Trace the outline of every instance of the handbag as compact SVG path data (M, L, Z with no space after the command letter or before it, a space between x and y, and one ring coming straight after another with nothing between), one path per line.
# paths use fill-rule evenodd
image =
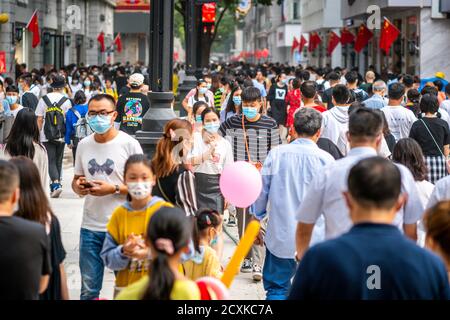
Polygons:
M263 165L260 161L254 162L251 159L251 157L248 144L246 130L244 122L244 115L242 115L242 126L244 134L244 140L249 163L255 166L258 171L261 171L263 167Z
M423 120L424 119L420 119L420 120L423 124L431 137L442 156L445 159L446 163L447 173L449 173L450 175L450 161L444 154L436 141L433 135L426 124Z

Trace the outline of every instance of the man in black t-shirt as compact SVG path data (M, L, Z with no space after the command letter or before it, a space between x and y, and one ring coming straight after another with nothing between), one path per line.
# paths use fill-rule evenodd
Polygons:
M148 110L150 104L147 96L142 93L141 90L144 83L144 75L136 73L129 77L130 92L121 96L120 97L117 103L117 108L118 116L116 121L120 123L120 129L130 135L135 135L137 131L142 130L142 121L145 114Z
M39 299L39 294L45 291L48 285L49 277L51 272L50 255L50 248L49 241L44 226L34 222L28 221L18 217L13 216L14 208L17 204L19 199L19 174L17 168L12 164L0 159L0 300L35 300Z
M332 95L333 89L336 85L340 83L340 75L335 72L331 72L327 77L330 84L330 88L327 89L323 92L322 97L322 103L323 101L325 107L329 110L333 108L334 106L333 102L332 101Z

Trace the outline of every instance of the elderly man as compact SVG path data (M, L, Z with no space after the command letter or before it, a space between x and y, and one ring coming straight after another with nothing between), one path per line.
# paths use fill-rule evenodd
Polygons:
M298 138L290 144L281 146L272 150L265 161L262 172L263 178L263 190L255 204L255 216L259 221L270 215L265 238L266 254L263 272L264 287L267 293L267 300L281 300L286 299L292 278L296 271L295 250L295 214L298 207L302 203L306 188L325 166L334 162L333 156L318 148L317 143L321 133L322 116L319 112L311 108L302 108L295 114L294 127Z
M373 96L365 101L364 102L365 106L371 109L381 109L387 106L388 102L385 98L385 97L387 90L387 86L385 82L381 80L379 80L374 83L372 87L373 91Z

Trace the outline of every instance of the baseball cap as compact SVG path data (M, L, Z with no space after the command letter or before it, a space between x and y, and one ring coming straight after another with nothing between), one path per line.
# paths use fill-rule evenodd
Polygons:
M55 89L64 88L66 84L65 77L60 75L55 75L52 79L51 88Z
M141 86L143 84L144 80L144 76L142 74L138 73L133 73L129 78L129 82L131 86Z

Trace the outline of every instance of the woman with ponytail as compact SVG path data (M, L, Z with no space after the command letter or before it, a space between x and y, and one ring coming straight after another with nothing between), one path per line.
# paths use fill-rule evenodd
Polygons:
M156 178L156 184L153 190L153 195L161 198L170 203L183 209L188 216L194 215L197 209L197 201L195 185L195 177L189 170L189 166L188 155L192 147L193 140L192 135L192 126L188 120L174 119L165 124L163 137L159 141L156 148L156 152L152 160L152 164Z
M177 208L173 208L163 207L154 214L148 225L146 236L146 241L151 251L152 258L149 272L150 276L146 276L125 289L117 296L117 300L200 300L200 292L196 283L185 278L183 274L179 272L179 267L183 253L189 252L189 244L192 232L192 225L189 218L187 218L183 211Z

